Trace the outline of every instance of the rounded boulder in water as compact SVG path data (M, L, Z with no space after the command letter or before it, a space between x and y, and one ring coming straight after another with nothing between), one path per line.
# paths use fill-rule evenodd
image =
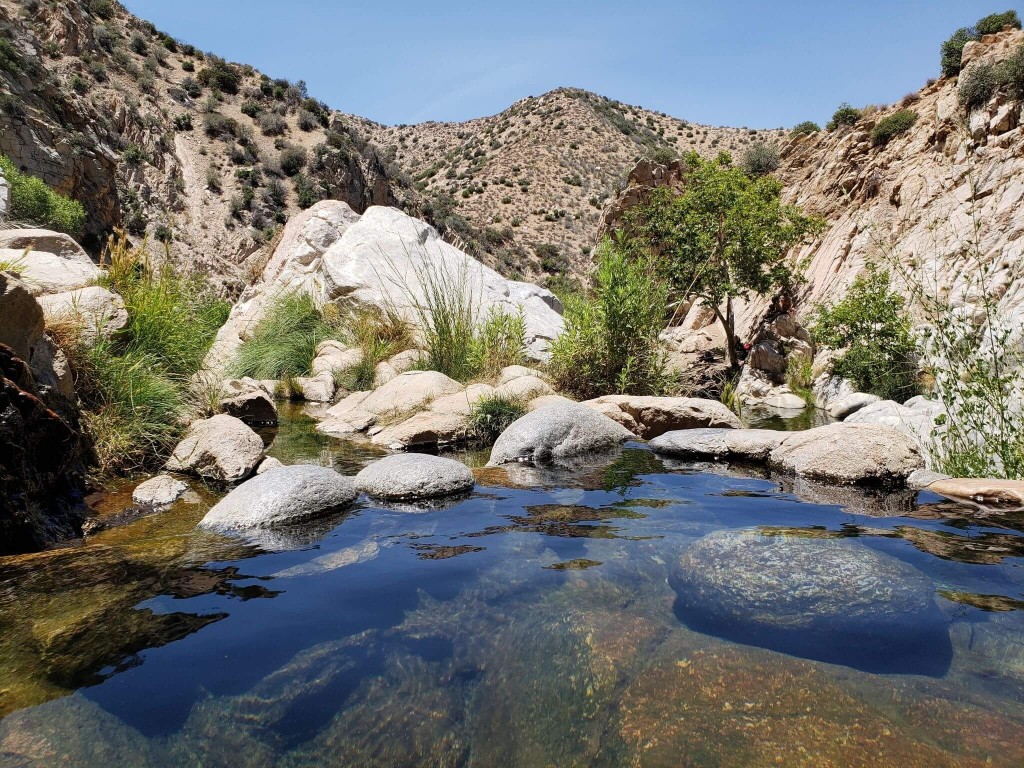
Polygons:
M251 479L234 489L209 511L199 525L205 529L222 532L258 530L296 523L330 513L351 504L358 495L351 481L332 469L311 465L291 465L272 469Z
M431 455L410 453L393 455L374 462L359 472L355 479L356 487L370 496L391 501L413 501L465 493L473 488L475 481L471 470L461 462Z
M682 621L696 631L793 655L875 672L943 675L949 667L952 651L946 623L935 602L932 581L912 566L847 538L765 535L749 531L720 531L707 535L685 550L674 563L669 581L677 596L675 611Z

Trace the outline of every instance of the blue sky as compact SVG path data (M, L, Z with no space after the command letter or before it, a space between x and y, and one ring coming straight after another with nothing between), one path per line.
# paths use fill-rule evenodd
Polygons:
M121 0L131 10L176 37L232 60L251 64L271 76L306 80L310 93L335 108L389 124L439 120L461 120L497 113L518 99L560 86L574 86L696 122L749 127L787 127L807 118L823 123L841 100L857 104L893 102L938 74L938 45L959 26L967 26L988 13L1022 5L1007 0L943 0L618 0L408 2L304 0Z

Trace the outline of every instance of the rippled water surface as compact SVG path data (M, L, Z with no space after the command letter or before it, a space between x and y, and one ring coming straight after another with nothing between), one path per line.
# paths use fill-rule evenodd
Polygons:
M193 528L215 496L210 490L168 512L98 535L86 545L0 562L0 766L625 766L1024 766L1024 515L985 513L928 496L864 494L751 475L750 469L664 463L638 445L603 464L568 473L478 469L477 493L448 507L413 513L381 509L368 502L325 523L316 542L273 553ZM286 424L270 452L287 461L321 461L350 474L375 454L364 447L317 438L302 421Z

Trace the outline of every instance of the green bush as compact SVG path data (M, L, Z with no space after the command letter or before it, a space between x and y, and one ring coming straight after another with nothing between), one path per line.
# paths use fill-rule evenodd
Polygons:
M478 323L475 330L470 358L470 366L473 376L493 377L498 375L504 367L523 364L526 337L525 318L522 312L512 314L499 307L492 307L482 321Z
M857 123L861 117L861 110L853 107L848 103L843 102L834 113L826 127L830 131L834 131L841 127L853 125Z
M268 112L260 115L259 120L259 127L263 134L267 136L277 136L281 135L287 130L288 124L284 117L274 112Z
M940 62L942 74L949 77L956 76L960 72L963 47L969 42L977 38L975 31L970 28L960 28L952 36L943 43L940 49Z
M66 233L74 237L80 236L84 231L86 216L83 206L79 203L53 191L41 179L22 173L7 157L0 155L0 165L10 189L9 207L8 214L10 218L36 224L51 229Z
M307 153L304 147L300 146L288 146L280 153L279 160L282 171L289 177L294 176L306 167L307 159Z
M483 397L472 407L468 424L468 431L473 438L481 443L492 444L503 431L510 425L525 414L527 410L526 403L520 399L496 395Z
M884 146L893 138L906 132L914 125L918 117L916 112L912 110L900 110L881 119L872 130L871 137L874 146Z
M564 314L565 330L551 346L551 371L559 389L584 399L611 393L650 395L662 394L669 385L658 337L665 324L668 291L647 260L628 258L621 250L606 239L597 250L598 266L593 293L589 295L567 295Z
M1024 99L1024 45L1020 45L1007 59L1000 62L996 68L996 75L1000 87L1005 89L1010 96L1015 99Z
M262 110L261 106L258 102L251 100L247 100L241 105L240 110L241 112L251 118L256 119L260 114Z
M902 297L890 288L890 273L869 264L867 270L856 278L842 300L831 306L820 307L813 320L812 333L817 343L842 352L833 369L835 374L850 379L862 391L902 402L917 394L919 389L915 344L911 334L911 323Z
M1021 21L1016 10L1009 10L1001 13L993 13L979 20L975 26L975 30L978 36L982 36L999 32L1006 26L1010 26L1021 30Z
M818 132L822 129L820 127L816 122L810 121L805 121L795 125L791 131L791 136L800 135L807 135Z
M238 68L218 58L212 56L207 59L207 65L198 73L198 80L202 85L213 88L225 93L234 95L238 93L242 77Z
M979 20L974 27L967 27L956 30L951 37L942 44L940 51L940 62L942 74L951 77L960 74L963 49L968 42L977 40L988 34L993 34L1000 31L1007 25L1021 29L1021 21L1016 11L1011 10L1006 12L992 14Z
M255 328L250 338L244 342L230 368L233 375L241 377L248 376L258 379L284 379L309 375L318 343L330 338L336 338L340 332L338 328L327 321L311 296L300 292L288 292L277 297Z
M296 194L296 202L301 209L308 209L324 198L324 194L319 185L314 182L310 177L303 173L299 173L294 177L293 182Z
M741 159L741 166L746 173L751 176L764 176L776 170L780 164L780 157L778 148L763 141L755 141L744 149Z
M112 0L89 0L86 4L86 9L89 13L105 20L113 17L114 13L114 6Z
M999 85L996 66L985 63L973 65L967 72L962 74L959 80L958 97L960 104L969 110L979 107L987 103L995 93Z

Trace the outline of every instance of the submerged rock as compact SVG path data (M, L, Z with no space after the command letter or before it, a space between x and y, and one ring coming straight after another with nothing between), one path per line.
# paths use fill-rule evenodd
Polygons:
M165 468L178 472L190 472L209 479L231 483L240 481L249 476L263 457L264 447L262 439L250 428L237 418L224 414L219 414L210 418L193 423L189 428L184 438L174 450Z
M547 405L530 412L514 422L499 436L492 449L488 467L515 462L533 464L555 462L588 454L610 451L635 436L620 424L588 407L577 403L567 402Z
M188 485L183 481L170 475L163 474L152 478L142 483L135 488L132 495L132 500L137 504L155 509L161 509L170 506L188 490Z
M238 486L208 512L199 525L204 529L222 532L255 530L298 522L325 514L351 504L358 495L351 481L332 469L311 465L292 465L272 469Z
M471 470L465 465L455 460L423 454L400 454L384 458L369 465L357 474L355 480L355 487L373 497L388 500L416 500L440 497L467 492L473 488L475 481Z
M945 674L951 659L951 647L945 622L934 600L932 581L913 567L847 539L758 535L748 531L719 531L706 536L681 553L670 574L670 584L677 594L676 612L692 629L743 643L871 671L899 671L938 675Z

